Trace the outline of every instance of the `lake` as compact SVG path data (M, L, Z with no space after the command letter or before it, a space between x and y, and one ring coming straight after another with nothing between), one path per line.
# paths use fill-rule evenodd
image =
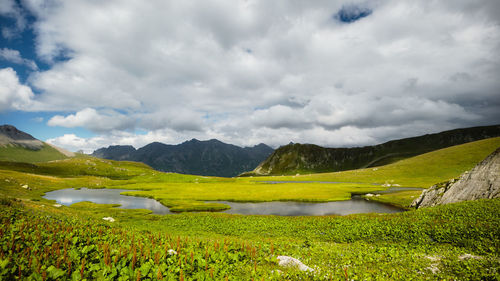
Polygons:
M351 200L319 203L280 201L253 203L243 202L209 201L228 204L232 208L221 212L232 214L257 215L303 216L340 215L344 215L360 213L392 213L405 211L403 209L378 202L365 200L358 195L354 195ZM149 209L155 214L172 214L169 209L154 199L139 197L120 195L121 192L132 191L123 189L92 189L82 188L80 189L63 189L50 192L47 192L44 198L57 201L59 203L68 206L74 203L85 201L103 204L121 204L119 208L130 209Z
M153 199L140 197L120 195L121 192L131 191L132 190L120 189L86 189L88 188L75 189L69 188L71 189L64 189L48 192L43 197L51 200L55 200L60 204L68 206L74 203L85 201L102 204L121 204L119 208L130 209L147 209L153 211L154 214L171 214L168 208L163 205L159 202Z

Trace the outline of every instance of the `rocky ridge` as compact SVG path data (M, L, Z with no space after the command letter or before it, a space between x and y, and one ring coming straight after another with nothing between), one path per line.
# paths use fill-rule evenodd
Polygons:
M473 168L473 169L462 174L459 179L453 179L447 182L437 184L422 192L419 198L412 202L411 207L420 208L471 200L496 198L500 197L500 148L499 148L491 154Z

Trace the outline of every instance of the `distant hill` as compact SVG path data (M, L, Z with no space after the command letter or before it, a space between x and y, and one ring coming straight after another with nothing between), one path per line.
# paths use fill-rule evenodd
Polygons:
M0 161L24 162L31 163L41 162L64 159L74 155L72 153L60 148L50 145L35 138L29 134L19 130L15 127L10 125L2 125L0 128Z
M244 148L222 142L214 139L206 141L201 141L194 139L177 145L169 145L157 142L152 143L136 150L133 146L123 146L117 145L99 149L95 151L92 155L96 157L114 160L124 160L142 162L160 171L209 176L219 176L228 177L235 176L245 171L251 170L264 160L273 152L272 148L264 144Z
M404 159L439 149L483 139L500 136L500 125L486 126L452 130L434 134L429 134L421 136L390 141L382 144L371 146L348 148L326 148L310 144L291 144L278 148L274 153L251 172L244 173L242 176L260 175L290 175L298 173L311 173L340 171L379 166L389 164Z

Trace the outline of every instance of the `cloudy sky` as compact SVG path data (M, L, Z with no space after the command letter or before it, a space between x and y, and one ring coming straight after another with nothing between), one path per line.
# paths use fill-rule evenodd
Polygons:
M88 151L113 144L132 144L137 148L154 141L175 144L194 138L202 140L214 138L241 146L265 143L275 147L291 142L312 143L330 147L369 145L395 139L456 128L500 123L500 2L496 0L407 1L403 0L341 1L267 1L214 1L116 0L104 1L82 0L0 0L0 123L11 124L41 139L73 151L81 149Z

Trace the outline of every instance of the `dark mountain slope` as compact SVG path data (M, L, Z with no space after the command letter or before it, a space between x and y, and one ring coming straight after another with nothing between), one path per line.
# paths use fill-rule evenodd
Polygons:
M458 129L432 134L398 140L390 141L379 145L371 146L348 148L326 148L310 144L290 144L279 148L267 159L251 172L244 173L243 176L256 175L274 175L304 173L331 172L379 166L435 150L456 145L487 138L500 136L500 125L489 126Z
M107 148L102 148L95 151L92 156L115 160L126 160L142 162L156 169L161 171L212 176L222 176L226 177L235 176L243 172L254 168L271 154L273 149L263 143L256 146L243 148L233 145L224 143L214 139L206 141L201 141L194 139L177 145L169 145L157 142L152 143L136 150L131 146L111 146Z

